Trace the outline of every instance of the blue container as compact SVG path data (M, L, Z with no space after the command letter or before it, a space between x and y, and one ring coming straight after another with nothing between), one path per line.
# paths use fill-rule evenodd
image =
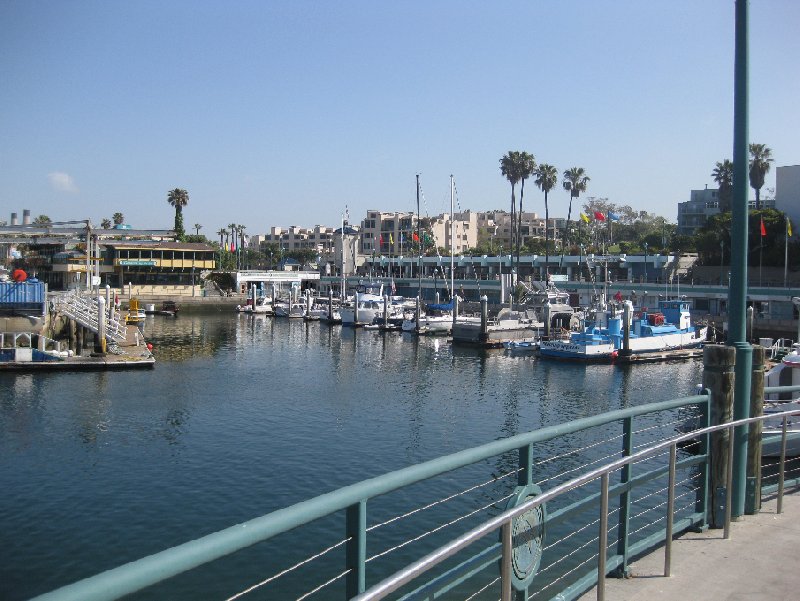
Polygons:
M0 282L0 306L7 308L14 308L23 305L41 305L45 299L45 287L44 283L37 280L29 280L24 282Z

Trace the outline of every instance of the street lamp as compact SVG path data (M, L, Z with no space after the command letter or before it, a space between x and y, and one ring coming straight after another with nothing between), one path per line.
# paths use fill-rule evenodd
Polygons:
M648 244L646 241L644 244L645 253L644 272L645 284L648 280Z
M721 254L720 259L720 286L724 285L723 284L724 254L724 239L720 239Z

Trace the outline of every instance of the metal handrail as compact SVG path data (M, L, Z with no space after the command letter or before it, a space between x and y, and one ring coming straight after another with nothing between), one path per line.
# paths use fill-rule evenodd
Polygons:
M787 417L800 414L800 410L792 410L733 421L700 429L680 435L619 459L562 484L496 516L434 551L355 597L355 601L368 601L381 599L454 554L486 535L501 527L510 533L513 520L525 513L565 493L580 487L598 478L602 479L601 501L608 496L608 475L624 466L656 454L670 448L671 487L674 487L674 466L677 444L708 434L768 419L783 418L781 465L781 476L785 462ZM605 548L601 532L600 558L598 565L598 599L602 598L601 586L605 563L603 556ZM503 546L501 573L505 575L510 574L510 569L505 565L511 561L510 553L511 547L510 542ZM732 477L732 448L734 437L730 435L728 445L727 486L729 490ZM728 539L731 517L730 504L726 503L724 537ZM510 598L510 587L504 581L501 587L503 601ZM778 500L779 513L782 506L783 486L780 482ZM669 554L664 573L669 574Z
M617 410L517 435L421 463L350 485L171 548L71 584L36 598L37 600L82 601L115 599L139 590L186 571L253 545L304 524L342 510L357 506L364 501L486 459L560 436L638 416L699 404L707 404L710 398L708 393Z

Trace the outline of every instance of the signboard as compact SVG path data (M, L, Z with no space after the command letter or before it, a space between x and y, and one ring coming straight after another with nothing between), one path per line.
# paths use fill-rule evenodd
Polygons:
M153 260L130 259L120 259L118 263L122 266L155 266L157 261Z
M568 276L563 274L552 274L549 276L551 282L567 282L568 280Z

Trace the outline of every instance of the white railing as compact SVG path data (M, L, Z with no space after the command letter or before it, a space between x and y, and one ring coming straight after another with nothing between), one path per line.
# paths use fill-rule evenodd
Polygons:
M81 325L96 333L99 333L98 312L98 305L96 297L83 295L74 291L70 291L57 297L54 302L57 311L71 318ZM116 311L112 308L104 314L106 339L123 343L127 337L127 330L120 312Z

